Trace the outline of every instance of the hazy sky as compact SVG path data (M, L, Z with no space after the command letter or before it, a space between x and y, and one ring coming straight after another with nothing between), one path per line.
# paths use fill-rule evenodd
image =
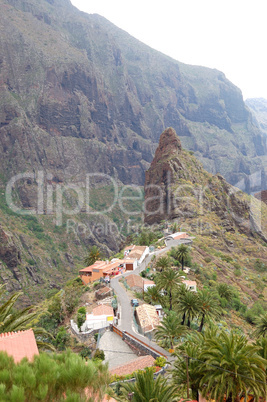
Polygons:
M263 97L267 99L267 82L266 78L267 68L266 42L267 36L267 0L158 0L136 0L132 1L122 0L70 0L77 8L88 13L98 13L146 44L184 63L207 66L223 71L227 77L242 90L244 99L252 97Z

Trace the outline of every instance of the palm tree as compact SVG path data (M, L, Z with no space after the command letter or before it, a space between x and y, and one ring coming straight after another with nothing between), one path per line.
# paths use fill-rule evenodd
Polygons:
M190 329L191 321L198 316L201 310L197 293L192 291L188 289L183 289L183 291L179 294L178 298L177 307L177 311L182 314L183 318L182 319L181 325L185 325L185 321L187 318L187 325Z
M254 395L255 400L258 400L260 396L264 397L266 394L266 379L265 372L267 361L258 354L258 349L255 345L249 344L247 338L243 335L237 335L232 330L229 334L222 332L212 337L205 339L203 347L199 357L203 362L199 367L199 372L203 374L199 384L201 393L205 397L208 395L210 399L214 399L219 402L223 401L225 397L227 402L236 402L240 401L241 397L246 396L250 393Z
M93 246L92 246L88 254L84 259L84 264L87 266L93 265L96 261L101 259L102 258L102 254L99 248L95 245Z
M29 329L31 326L36 336L37 335L41 335L48 336L52 337L53 336L42 328L38 327L35 327L35 323L40 315L40 311L33 311L33 306L26 307L24 310L14 311L14 306L19 297L24 294L21 292L16 292L5 302L0 306L0 333L11 332ZM54 350L53 346L49 344L43 342L37 339L37 346L40 348L44 348ZM5 290L5 285L0 285L0 297L4 296Z
M259 337L254 344L259 348L258 353L259 355L267 361L267 337Z
M116 398L120 401L129 401L129 395L131 395L131 402L150 402L154 401L161 402L173 402L179 400L175 387L171 384L169 384L167 379L159 376L154 380L154 374L151 368L147 368L142 372L138 372L135 376L136 381L133 383L123 383L121 388L122 396Z
M218 299L215 293L205 289L198 291L198 296L200 311L201 320L200 325L198 331L201 332L203 328L206 319L215 319L219 317L220 315L220 307Z
M171 263L170 259L166 256L163 256L159 258L156 262L156 268L161 271L162 271L166 269L170 268L171 264Z
M202 350L204 338L202 334L195 332L191 333L189 332L185 341L181 344L177 346L175 353L175 357L176 359L173 365L172 376L172 380L178 390L184 394L188 391L188 384L192 394L192 399L198 399L199 382L201 378L201 374L199 371L199 356Z
M179 245L181 246L178 246L176 254L176 259L181 263L182 267L182 271L184 270L184 266L186 258L189 256L189 248L183 244Z
M157 274L156 281L157 287L160 291L164 290L168 293L169 299L169 310L172 310L172 305L173 293L174 289L178 287L181 283L181 278L179 272L173 270L173 269L169 268Z
M158 288L155 286L150 286L144 293L144 301L147 303L154 305L160 303L161 305L162 297L163 297L160 292Z
M267 334L267 312L265 312L265 313L256 318L255 319L256 329L254 332L254 336L258 337L262 336L266 336Z
M220 297L224 298L228 301L231 301L234 295L234 293L232 289L228 284L224 283L221 283L217 285L217 291Z
M185 333L185 327L180 324L180 320L176 313L174 311L170 311L167 315L165 315L161 323L157 328L156 332L155 333L155 337L156 341L163 340L164 346L169 348L172 349L174 348L175 339L179 338L179 337Z

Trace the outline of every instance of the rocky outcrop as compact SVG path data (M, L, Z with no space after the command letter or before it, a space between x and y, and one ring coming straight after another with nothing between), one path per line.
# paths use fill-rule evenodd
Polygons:
M8 268L14 268L19 264L20 260L20 253L13 241L12 235L3 229L0 224L0 260L1 260L6 264Z
M254 119L254 124L259 127L264 134L267 135L267 100L263 98L250 98L245 101L245 102L251 111Z
M184 222L190 225L191 229L196 225L209 225L216 235L216 227L225 232L233 232L238 231L247 235L253 235L257 233L263 240L267 241L261 230L261 222L257 221L255 209L251 202L250 197L228 184L222 175L212 175L206 171L193 155L183 149L174 129L169 127L161 135L156 153L150 167L146 173L145 190L145 222L149 224L160 223L161 221L178 219L180 225Z
M194 151L196 156L211 173L221 172L231 184L242 183L245 190L250 191L250 186L246 178L256 171L263 170L263 160L266 154L266 145L259 128L254 125L250 114L243 101L241 91L228 81L222 72L215 70L182 64L146 46L98 15L87 15L74 8L68 0L0 0L1 10L0 31L1 35L0 52L0 91L1 101L0 124L0 173L7 179L20 172L43 170L51 175L51 180L84 182L86 173L99 172L110 175L124 183L143 185L147 168L152 160L160 134L166 126L173 126L178 133L183 146ZM32 201L25 186L21 185L21 193L25 205L31 205Z

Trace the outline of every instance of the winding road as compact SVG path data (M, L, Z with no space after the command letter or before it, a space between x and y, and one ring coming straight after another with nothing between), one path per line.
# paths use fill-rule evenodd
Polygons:
M117 296L120 307L120 317L118 327L121 331L126 331L137 338L141 341L152 347L167 357L169 361L172 360L171 354L161 347L154 342L149 340L148 338L134 331L133 314L133 308L131 305L129 297L124 287L120 285L119 280L122 276L111 279L111 286ZM150 262L153 255L158 255L169 250L173 246L180 243L173 244L173 242L163 249L155 251L155 252L148 255L138 268L133 271L126 272L123 276L125 277L132 274L138 274L146 268Z

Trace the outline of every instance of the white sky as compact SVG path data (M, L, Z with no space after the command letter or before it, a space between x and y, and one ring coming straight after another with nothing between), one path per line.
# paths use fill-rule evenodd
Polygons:
M74 6L88 13L98 13L146 44L184 63L206 66L220 70L236 85L242 90L244 99L254 97L263 97L267 99L267 82L266 78L267 68L266 42L267 36L267 0L167 0L163 1L141 0L130 1L124 0L71 0Z

